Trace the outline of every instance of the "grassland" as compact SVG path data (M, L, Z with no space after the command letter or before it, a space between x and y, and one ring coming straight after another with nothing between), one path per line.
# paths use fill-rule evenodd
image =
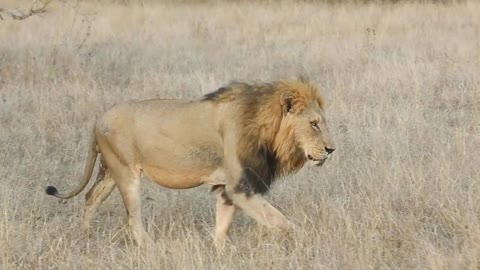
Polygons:
M403 4L332 5L288 2L233 3L116 5L81 2L77 5L66 2L52 3L48 13L22 21L4 20L0 24L0 269L478 269L480 263L480 4L473 1L452 5L407 3ZM220 257L211 244L215 210L207 187L181 191L171 190L143 181L143 215L146 229L159 245L146 251L139 250L124 237L125 210L117 191L100 208L89 238L79 232L83 195L64 203L45 195L44 186L54 184L66 191L76 186L84 165L90 127L98 115L112 105L126 100L161 97L193 98L209 92L232 80L273 80L293 77L300 72L306 73L323 88L328 102L329 124L337 145L337 151L322 169L305 169L276 183L268 199L300 227L289 236L272 234L243 215L237 216L232 233L232 242ZM20 6L28 1L6 1L5 5Z

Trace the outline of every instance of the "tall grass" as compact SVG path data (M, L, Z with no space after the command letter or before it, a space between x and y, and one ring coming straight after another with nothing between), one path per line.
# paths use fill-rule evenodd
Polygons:
M48 13L22 21L0 20L0 269L400 269L478 269L480 253L480 78L480 5L473 1L452 5L408 3L393 5L331 5L297 2L213 3L197 4L149 3L127 6L81 2L77 5L59 1L51 5ZM67 202L60 202L43 194L46 184L55 184L66 190L76 186L84 165L90 127L98 115L112 105L126 100L161 97L176 98L193 98L212 91L231 80L273 80L293 77L300 72L307 73L324 91L328 104L329 125L337 145L337 151L322 169L305 169L296 175L284 178L275 185L268 199L298 225L298 229L289 236L275 235L241 214L235 220L231 242L223 254L218 255L212 245L214 210L207 187L181 191L171 190L143 181L143 216L147 232L157 241L157 247L146 251L139 250L124 236L125 210L117 191L101 206L90 236L81 235L79 227L84 199L80 196ZM10 0L9 6L21 4Z

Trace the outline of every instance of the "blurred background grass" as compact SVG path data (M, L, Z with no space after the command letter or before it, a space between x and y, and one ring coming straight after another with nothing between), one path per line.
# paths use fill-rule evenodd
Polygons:
M480 202L479 195L480 67L480 5L475 1L464 1L454 4L408 1L399 3L327 4L322 1L255 1L161 2L147 1L130 3L103 1L53 1L45 14L18 21L5 18L0 23L0 198L0 269L394 269L477 269L479 262ZM321 170L306 169L277 183L268 198L300 227L291 236L283 237L270 233L242 215L237 216L232 233L232 243L221 257L212 249L213 203L206 187L181 191L169 190L143 180L143 217L149 233L157 242L158 248L142 252L123 238L125 210L117 191L101 206L90 238L78 232L83 202L82 195L64 204L44 195L44 186L52 183L65 190L76 186L84 165L90 127L97 116L112 105L126 100L161 97L172 98L194 98L214 90L232 80L273 80L293 77L300 72L306 73L325 91L329 124L339 149ZM29 8L31 2L5 0L5 7Z

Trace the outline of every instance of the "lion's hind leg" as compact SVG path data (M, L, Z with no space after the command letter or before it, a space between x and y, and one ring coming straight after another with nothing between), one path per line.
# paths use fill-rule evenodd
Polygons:
M143 226L141 216L140 180L140 172L122 162L114 155L108 155L105 159L110 172L120 193L126 209L128 217L128 225L134 241L140 246L144 244L154 244L153 240L148 236Z
M98 208L101 204L111 193L115 187L115 183L109 171L103 163L102 160L97 176L95 184L85 196L86 201L84 210L84 214L82 224L82 229L86 231L90 228L90 224Z

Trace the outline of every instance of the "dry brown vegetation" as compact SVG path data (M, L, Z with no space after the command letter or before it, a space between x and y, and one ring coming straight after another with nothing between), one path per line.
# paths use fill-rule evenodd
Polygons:
M379 5L330 5L291 2L271 3L155 4L123 6L80 2L78 6L60 1L50 5L48 13L21 21L5 19L0 26L0 269L399 269L479 269L480 254L480 5L473 1L454 5L417 4ZM139 250L124 237L124 207L117 192L101 206L89 238L79 232L83 201L82 195L65 203L44 194L44 186L54 184L63 190L74 188L83 169L90 128L97 115L113 104L130 99L164 97L197 97L233 80L271 80L294 77L299 72L306 73L323 88L328 102L329 125L336 139L337 151L322 169L306 169L277 183L268 198L298 225L298 229L285 238L271 233L241 214L235 221L231 243L220 257L212 246L213 203L206 187L180 191L166 189L143 180L143 216L149 233L159 246L145 251ZM23 1L6 1L11 7Z

